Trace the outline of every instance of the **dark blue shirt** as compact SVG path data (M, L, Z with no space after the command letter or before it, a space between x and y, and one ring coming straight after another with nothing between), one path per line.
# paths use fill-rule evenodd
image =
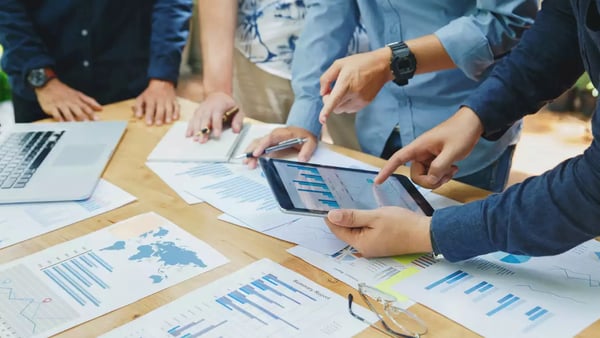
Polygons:
M434 213L432 220L432 234L439 250L449 261L457 261L499 250L513 253L537 256L558 254L600 234L600 118L597 105L592 121L593 143L582 155L567 160L548 172L511 187L501 194L492 195L484 200L439 210ZM585 69L589 74L594 85L598 88L600 84L600 0L545 0L532 28L525 33L520 43L495 69L490 78L485 81L466 102L478 115L485 129L484 136L494 136L522 117L522 112L533 113L539 109L542 103L556 97L571 86Z
M192 6L192 0L63 0L59 1L41 0L3 0L0 9L0 42L5 50L2 60L2 66L9 76L14 93L26 99L35 100L35 94L26 81L27 72L32 69L49 66L53 68L60 79L68 85L93 97L102 104L133 97L145 89L151 77L176 82L181 58L181 53L186 41Z

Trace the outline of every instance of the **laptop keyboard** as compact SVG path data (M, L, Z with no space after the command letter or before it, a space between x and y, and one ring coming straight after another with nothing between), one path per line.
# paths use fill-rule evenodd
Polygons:
M54 146L64 133L66 131L37 131L35 132L19 132L11 133L7 139L0 145L0 189L20 189L25 187Z

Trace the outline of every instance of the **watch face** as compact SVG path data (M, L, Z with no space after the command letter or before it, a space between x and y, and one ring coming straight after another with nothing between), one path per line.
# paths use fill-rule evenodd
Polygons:
M400 75L411 76L414 72L414 63L408 58L396 58L393 63L394 71L395 74Z
M27 79L30 85L37 88L43 86L48 80L44 69L42 68L40 69L34 69L29 72Z

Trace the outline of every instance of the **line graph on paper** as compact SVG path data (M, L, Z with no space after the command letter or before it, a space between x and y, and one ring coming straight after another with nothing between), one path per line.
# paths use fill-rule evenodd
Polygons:
M78 317L77 312L39 280L26 266L18 265L0 272L0 336L7 338L30 337L37 333L46 331Z
M580 282L581 286L586 286L590 288L596 288L600 287L600 280L593 278L591 274L585 273L580 273L563 267L555 266L555 271L561 276L570 281L576 281Z

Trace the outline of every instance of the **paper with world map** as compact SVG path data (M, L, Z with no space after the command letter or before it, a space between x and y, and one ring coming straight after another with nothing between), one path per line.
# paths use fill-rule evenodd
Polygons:
M97 231L0 266L0 331L3 337L47 337L136 301L228 262L226 258L207 244L186 232L168 220L154 213L139 215Z

